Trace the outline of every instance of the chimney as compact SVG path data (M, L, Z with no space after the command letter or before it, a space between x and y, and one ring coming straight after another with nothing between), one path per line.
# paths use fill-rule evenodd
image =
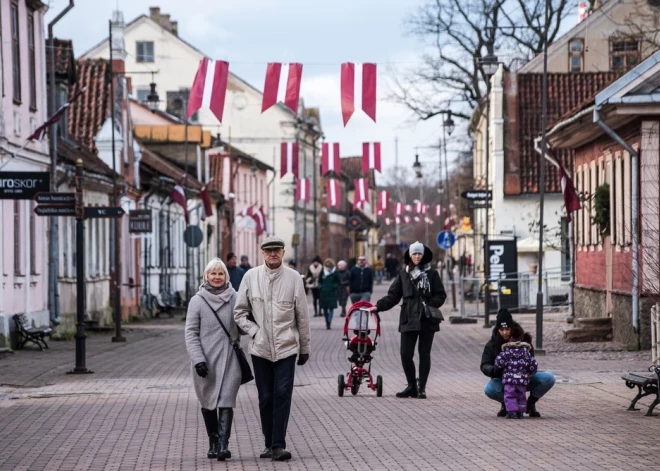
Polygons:
M162 27L169 30L170 24L170 14L162 14L159 22Z
M113 61L112 68L113 72L124 74L124 63L127 54L124 45L124 32L125 26L123 12L119 11L113 11L112 16L111 27L112 41L111 45L113 57Z
M156 22L159 23L160 21L160 7L150 7L150 18Z
M171 21L170 26L171 26L170 30L173 35L178 36L178 21Z

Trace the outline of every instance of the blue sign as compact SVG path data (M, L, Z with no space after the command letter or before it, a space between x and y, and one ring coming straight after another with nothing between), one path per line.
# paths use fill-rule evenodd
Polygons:
M452 232L448 231L443 231L438 234L437 239L437 244L441 249L447 250L451 248L455 244L456 240L456 236Z
M404 252L409 249L409 244L405 242L403 242L399 243L399 246L398 246L401 251Z

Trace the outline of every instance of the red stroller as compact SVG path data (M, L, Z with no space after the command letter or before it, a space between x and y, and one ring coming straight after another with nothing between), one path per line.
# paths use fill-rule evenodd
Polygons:
M375 385L371 373L371 366L372 354L376 348L378 338L381 334L380 329L380 318L378 314L367 310L373 306L370 302L359 301L350 307L347 314L343 334L346 347L352 353L348 359L353 365L349 373L338 376L338 394L341 398L346 390L350 390L352 395L356 395L362 382L366 379L368 388L376 391L377 397L382 397L383 383L382 376L377 375ZM353 332L353 336L349 338L349 332Z

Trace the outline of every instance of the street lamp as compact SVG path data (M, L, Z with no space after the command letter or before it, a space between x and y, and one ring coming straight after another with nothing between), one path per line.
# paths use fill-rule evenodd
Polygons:
M150 82L150 91L147 97L147 104L149 109L153 112L157 111L159 102L159 97L156 91L156 85L154 82Z
M419 161L419 157L417 153L415 156L415 161L413 165L413 169L414 169L416 173L416 177L420 185L423 179L423 176L421 172L422 165Z
M443 125L448 135L451 136L455 128L455 124L451 116L452 114L451 110L447 110L447 117L443 123Z

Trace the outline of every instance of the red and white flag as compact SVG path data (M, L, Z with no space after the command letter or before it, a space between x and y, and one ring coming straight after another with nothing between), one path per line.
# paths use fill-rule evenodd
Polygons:
M209 193L207 185L206 184L198 194L198 196L201 200L203 204L202 206L203 212L202 210L201 220L204 221L208 217L213 216L213 211Z
M228 62L224 61L214 61L207 58L203 58L200 63L190 91L186 116L188 119L202 107L209 108L218 120L222 122L228 80L229 68Z
M379 196L377 208L381 213L383 213L389 210L389 192L385 190L382 190L378 192L378 198Z
M281 178L291 172L295 177L298 177L299 163L299 144L296 142L289 143L283 142L281 146L280 172Z
M403 221L407 224L410 223L410 219L411 220L409 216L405 215L403 219L405 220Z
M261 206L253 211L253 217L256 223L256 231L257 235L262 235L266 230L266 216L263 210L263 206Z
M416 202L414 205L414 212L418 214L422 214L424 211L424 204L421 202Z
M335 179L329 179L327 182L327 207L333 207L337 208L340 206L341 192L339 180Z
M455 220L448 216L448 217L445 218L444 223L444 230L451 230L456 224Z
M298 179L296 183L296 201L298 202L303 201L307 204L310 200L310 194L309 179Z
M269 63L267 66L262 103L262 113L272 107L278 102L278 98L283 99L284 103L293 113L297 114L300 92L303 65L299 63L291 63L287 64L277 63ZM286 77L286 85L280 93L280 84L285 82L281 79Z
M414 216L414 221L416 222L420 222L420 218L418 216Z
M561 163L556 159L546 150L545 155L546 160L557 168L560 175L560 180L568 223L572 220L571 214L575 211L580 210L581 206L579 198L571 178L566 170Z
M376 119L377 67L375 63L364 63L357 67L358 77L356 77L356 69L354 63L349 62L341 64L341 105L343 121L345 127L355 111L355 105L356 97L360 99L362 109L375 123ZM357 89L359 96L356 96L356 82L362 85Z
M403 203L399 202L398 201L395 205L395 207L394 212L395 216L399 216L403 215L405 206Z
M341 175L340 148L339 143L333 143L332 145L329 143L323 143L321 151L322 161L322 177L329 173L333 172L337 175Z
M68 108L86 91L86 87L82 87L82 88L73 94L68 102L64 104L51 116L30 135L27 139L28 141L32 140L36 140L41 141L45 136L50 126L56 123L63 115Z
M585 2L580 2L578 6L578 23L582 21L586 18L588 14L588 10L587 3Z
M354 179L355 190L354 195L353 209L363 206L363 203L369 203L369 188L368 179L364 178Z
M427 215L424 219L424 221L428 224L432 223L432 221Z
M385 219L385 223L388 227L391 223L391 219L388 217L386 217Z
M395 221L398 226L401 222L401 221L400 217L395 217Z
M184 215L186 223L189 224L189 217L184 189L178 184L176 184L170 195L170 200L178 204L182 207L184 211Z
M435 208L434 213L435 217L441 217L442 213L442 209L441 205L435 205Z
M380 142L368 143L363 143L362 166L362 173L366 174L372 169L381 172L381 146Z

